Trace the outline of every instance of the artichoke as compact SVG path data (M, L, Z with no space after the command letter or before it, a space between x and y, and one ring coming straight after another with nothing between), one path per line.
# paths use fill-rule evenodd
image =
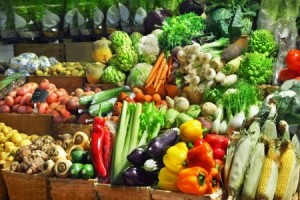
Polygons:
M129 72L133 67L133 66L137 64L138 60L138 56L135 50L129 46L120 46L122 47L118 48L116 54L110 59L109 64L114 66L118 68L120 70L124 72Z
M129 35L127 35L129 34L123 31L116 31L111 34L110 33L109 40L111 41L112 49L115 51L117 51L118 48L122 46L131 46L132 44L132 42Z
M125 73L124 73L117 68L113 66L109 65L111 66L107 66L104 70L101 78L103 83L115 84L119 85L123 85L125 81L126 77Z

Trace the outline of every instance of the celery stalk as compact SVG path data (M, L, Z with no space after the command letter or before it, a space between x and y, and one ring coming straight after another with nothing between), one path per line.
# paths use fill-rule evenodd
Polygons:
M131 133L131 138L129 147L127 155L135 148L137 147L138 143L138 135L140 127L140 116L142 112L142 104L140 103L136 103L136 107L134 116L132 132Z

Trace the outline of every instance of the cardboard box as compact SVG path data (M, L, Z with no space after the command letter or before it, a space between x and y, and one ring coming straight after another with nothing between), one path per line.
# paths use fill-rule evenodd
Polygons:
M7 126L11 126L12 128L16 129L20 132L28 134L47 135L52 135L52 130L53 116L51 115L30 114L25 114L9 113L0 113L0 122L4 122Z
M29 82L34 82L39 83L43 80L48 78L49 82L55 84L57 88L65 88L69 94L72 92L73 92L78 88L83 88L84 84L84 81L85 77L79 77L61 76L29 76L28 79Z

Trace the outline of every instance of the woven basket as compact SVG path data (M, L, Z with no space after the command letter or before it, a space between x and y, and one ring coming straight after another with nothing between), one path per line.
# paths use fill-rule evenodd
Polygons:
M1 170L2 174L5 181L9 196L10 200L49 200L50 198L49 191L50 193L49 182L46 177L40 174L31 175L20 173L10 172L6 170Z
M151 199L150 192L150 188L148 187L131 187L119 186L115 186L107 184L95 184L95 189L98 193L99 196L101 200L138 200L149 200Z
M167 190L150 189L152 200L190 200L221 200L222 198L222 194L220 191L220 194L209 195L199 196L193 195L177 192L165 191Z
M52 200L66 200L70 199L75 200L95 200L99 197L97 197L97 193L94 189L94 186L95 180L92 179L88 180L79 179L59 178L49 178L50 184L50 192Z

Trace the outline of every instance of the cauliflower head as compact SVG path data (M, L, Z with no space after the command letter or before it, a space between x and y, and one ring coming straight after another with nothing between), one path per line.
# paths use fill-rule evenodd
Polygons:
M117 51L118 48L122 46L131 46L132 44L132 42L129 35L127 35L129 34L123 31L115 31L109 35L109 39L111 42L112 49L115 51Z
M115 55L110 59L109 64L114 66L118 68L120 70L124 72L129 72L133 67L133 66L137 64L138 60L138 56L136 52L132 47L128 46L122 46L118 48Z
M151 34L144 36L141 38L138 46L140 55L140 62L145 62L151 64L153 64L155 61L160 51L158 39L155 35Z
M117 68L113 66L110 65L105 68L101 77L102 82L105 83L121 85L123 85L125 81L126 77L125 73L124 73Z
M127 85L131 87L136 87L143 86L147 79L151 71L153 66L151 64L145 63L139 63L133 67L130 72L127 78Z
M238 73L239 77L253 84L261 85L262 84L268 84L271 82L273 74L273 59L269 58L264 54L263 54L256 52L252 52L254 53L247 53L241 62L241 64Z
M267 56L271 56L272 57L276 55L278 49L278 45L275 40L273 33L265 29L258 29L260 30L255 30L250 37L249 42L249 52L258 52Z

